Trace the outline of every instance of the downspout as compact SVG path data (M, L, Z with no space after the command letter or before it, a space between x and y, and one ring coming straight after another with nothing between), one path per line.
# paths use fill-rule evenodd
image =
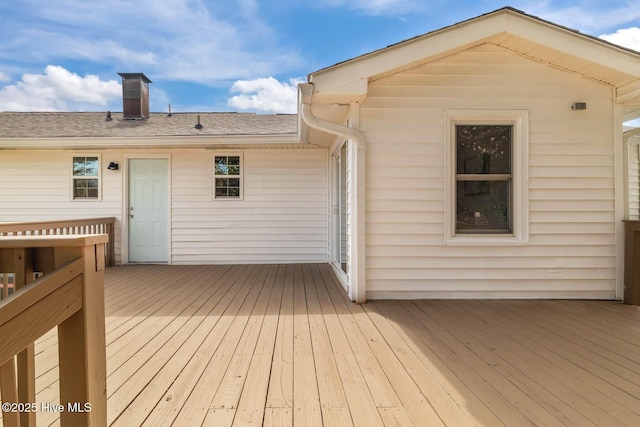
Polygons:
M353 150L351 168L353 177L351 190L352 194L351 212L352 216L351 227L351 246L349 284L350 298L357 303L366 303L366 273L365 262L366 258L365 231L365 149L366 141L362 134L356 129L321 119L313 115L311 108L314 91L314 87L312 83L299 84L301 108L300 113L303 120L309 127L350 140L355 143L355 150Z

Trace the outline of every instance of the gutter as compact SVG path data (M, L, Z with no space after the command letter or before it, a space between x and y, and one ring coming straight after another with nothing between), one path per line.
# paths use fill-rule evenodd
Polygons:
M216 146L235 145L264 145L299 144L298 135L289 133L287 134L238 135L196 135L174 136L126 137L76 137L68 138L62 137L40 138L0 138L0 150L7 149L100 149L133 148L211 148Z
M357 303L366 303L366 248L365 239L366 235L365 224L365 182L366 176L365 151L366 141L363 135L356 129L321 119L313 115L311 105L313 101L314 87L313 83L304 83L299 85L300 101L301 105L299 109L302 120L310 127L352 141L356 146L352 148L351 163L351 206L350 219L351 223L350 262L348 280L348 291L350 299Z
M353 140L357 143L359 149L364 149L365 145L365 140L361 133L356 129L341 125L321 119L313 115L311 108L311 104L313 99L314 87L313 83L304 83L299 85L301 95L301 106L300 113L302 118L307 125L311 127L334 135ZM310 99L305 103L305 98Z

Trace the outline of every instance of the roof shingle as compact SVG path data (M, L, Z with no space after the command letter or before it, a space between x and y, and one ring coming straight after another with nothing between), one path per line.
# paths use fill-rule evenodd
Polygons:
M0 112L0 138L72 138L85 137L90 138L113 137L151 137L253 135L289 135L297 133L297 114L281 114L227 113L173 113L170 117L165 113L151 113L149 119L141 120L122 120L122 113L113 113L111 122L106 120L107 114L103 112ZM199 130L195 128L198 116L203 127Z

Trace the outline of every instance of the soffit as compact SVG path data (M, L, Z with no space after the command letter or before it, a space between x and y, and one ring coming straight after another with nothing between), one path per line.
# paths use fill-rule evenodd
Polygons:
M348 103L344 104L338 103L335 99L333 103L319 104L312 104L311 109L314 116L333 123L345 124L349 110ZM301 119L301 142L307 142L311 144L324 147L329 147L336 139L338 137L332 134L309 127Z

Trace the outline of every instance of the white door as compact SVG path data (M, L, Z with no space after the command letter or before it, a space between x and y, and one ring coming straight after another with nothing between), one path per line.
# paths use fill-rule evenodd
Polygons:
M129 202L128 206L129 226L129 263L165 263L169 261L169 220L168 159L157 159L129 159Z

